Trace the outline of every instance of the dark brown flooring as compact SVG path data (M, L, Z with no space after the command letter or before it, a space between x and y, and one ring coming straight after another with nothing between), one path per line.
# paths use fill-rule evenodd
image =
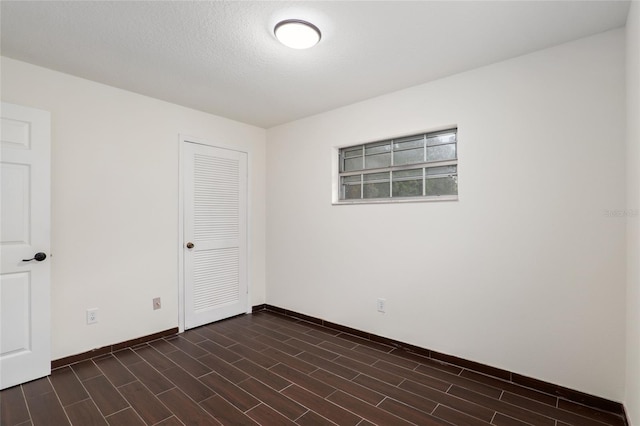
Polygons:
M586 426L625 425L620 417L464 369L326 328L263 311L204 326L184 333L55 370L51 376L0 392L0 422L2 426L25 425L217 425L410 425L513 425Z

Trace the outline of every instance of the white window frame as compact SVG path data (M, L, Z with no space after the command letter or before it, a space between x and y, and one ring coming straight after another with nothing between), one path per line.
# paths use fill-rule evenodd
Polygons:
M459 150L460 142L458 125L452 125L433 130L414 132L394 137L389 137L384 139L339 146L334 147L332 151L332 204L337 205L368 204L431 202L438 201L457 201L459 196ZM341 171L342 158L340 153L348 148L369 145L384 142L391 142L391 155L393 159L393 144L395 140L422 135L428 136L446 132L449 131L456 131L456 158L442 161L426 161L407 165L383 167L378 169L364 169L345 172ZM340 199L341 191L341 178L345 176L363 174L409 170L423 169L423 196L393 197L391 178L390 182L390 197L384 198ZM457 195L424 195L426 178L424 168L429 168L456 165L456 180L458 188ZM425 146L425 158L426 156L426 144Z

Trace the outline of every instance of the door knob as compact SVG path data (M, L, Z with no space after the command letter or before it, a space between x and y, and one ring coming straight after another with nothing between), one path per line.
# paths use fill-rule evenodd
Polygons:
M26 262L34 260L35 260L39 262L45 260L47 256L46 254L42 252L39 252L35 254L33 258L29 259L24 259L21 261Z
M194 244L192 242L188 242L186 245L187 248L190 249L194 248Z

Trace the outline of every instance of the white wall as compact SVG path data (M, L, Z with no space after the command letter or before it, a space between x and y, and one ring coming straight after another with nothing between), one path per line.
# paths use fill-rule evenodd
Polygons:
M2 58L2 100L51 111L52 116L52 335L54 359L176 327L178 323L178 257L181 247L178 237L178 195L179 133L235 146L250 153L250 272L252 304L264 303L265 267L265 130L9 59ZM99 324L86 326L85 310L93 307L99 308ZM162 310L152 311L152 297L162 297Z
M627 363L625 407L627 411L628 418L632 425L640 425L640 222L640 217L631 214L627 219ZM636 212L640 207L640 30L640 3L632 2L626 26L627 68L627 169L627 209L631 212Z
M625 137L624 30L615 30L273 128L267 131L267 303L406 342L505 369L614 400L623 401L625 326L625 219L606 217L605 210L625 209ZM459 125L459 202L331 206L332 147L364 142L451 125ZM387 314L376 312L376 297L387 298Z

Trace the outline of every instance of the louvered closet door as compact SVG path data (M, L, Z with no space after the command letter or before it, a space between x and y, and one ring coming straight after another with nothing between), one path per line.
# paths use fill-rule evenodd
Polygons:
M247 293L247 153L240 152L192 143L184 143L184 231L185 315L185 328L188 329L246 312L248 300Z

